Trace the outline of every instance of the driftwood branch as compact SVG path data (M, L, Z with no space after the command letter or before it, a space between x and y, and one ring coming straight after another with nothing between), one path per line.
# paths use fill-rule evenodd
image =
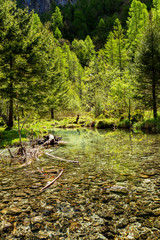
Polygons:
M4 150L0 152L0 154L1 156L3 152L4 153L6 150L5 148Z
M14 157L9 147L8 150L8 151L12 159L13 157L14 159Z
M29 113L24 120L21 127L21 132L28 118L30 117L31 113Z
M45 176L42 170L38 167L37 168L41 175Z
M48 156L59 160L62 161L74 163L80 163L77 161L71 160L67 160L63 158L52 155L48 153L46 153L44 154Z
M63 169L62 169L58 176L54 178L52 182L49 183L44 187L39 191L43 191L49 187L62 175L63 171Z

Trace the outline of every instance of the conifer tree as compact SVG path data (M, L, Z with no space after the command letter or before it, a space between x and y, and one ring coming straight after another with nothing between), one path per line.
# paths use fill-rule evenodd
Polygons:
M4 1L0 0L0 68L0 79L1 83L0 90L8 99L9 103L9 115L6 122L9 127L13 127L14 101L18 94L19 101L28 102L34 102L38 104L38 100L40 100L43 95L43 90L41 94L37 94L41 90L46 87L46 80L49 76L49 69L51 65L50 58L46 50L48 44L47 41L47 36L44 31L41 24L35 24L34 14L32 13L29 14L27 9L23 10L21 9L17 9L14 1L8 0Z
M107 42L105 46L105 53L107 61L107 62L111 64L112 66L117 67L122 71L127 64L127 58L126 45L126 41L124 33L124 31L119 20L120 19L116 19L114 26L113 32L110 32L108 37Z
M150 23L137 50L136 55L136 65L138 77L137 78L137 89L139 94L138 97L143 100L143 103L148 107L152 107L153 111L153 117L157 119L157 111L160 93L160 39L160 34L159 27L151 20L150 19Z
M79 60L74 52L70 50L69 46L65 44L63 47L63 48L65 55L67 63L67 73L68 73L67 77L70 82L70 86L72 94L71 95L75 97L76 101L76 104L74 105L81 105L83 100L83 83L82 79L83 75L83 69L79 61ZM79 104L78 102L79 100Z
M94 58L95 54L94 44L93 43L91 38L89 37L91 36L87 36L85 40L84 41L82 40L76 40L76 39L72 42L72 46L73 50L76 54L79 60L83 67L87 65L88 65L89 61L90 61Z
M160 24L159 21L160 23L160 0L153 0L153 8L151 9L152 19L157 23L155 24Z
M133 0L131 4L131 6L129 10L129 16L127 22L127 28L128 28L127 32L128 42L128 46L130 50L131 58L135 57L134 56L134 53L137 45L140 40L141 36L142 36L146 26L147 26L149 18L149 16L146 5L138 0Z
M105 55L107 60L109 64L113 66L115 62L115 53L114 49L115 45L114 36L113 32L110 32L108 37L107 39L107 43L105 44L105 48L104 52L105 50Z
M63 26L63 17L60 10L58 6L56 6L55 12L52 14L51 19L51 24L55 38L59 39L60 38L62 37L62 33L61 33Z
M62 29L63 25L63 17L60 10L58 6L57 6L54 13L53 13L51 17L53 30L54 32L57 27L58 27L60 31Z
M120 22L119 19L116 19L114 26L114 30L113 30L115 41L115 61L116 67L117 65L121 72L123 70L127 63L127 58L126 47L125 49L126 45L126 40L124 35L124 31Z

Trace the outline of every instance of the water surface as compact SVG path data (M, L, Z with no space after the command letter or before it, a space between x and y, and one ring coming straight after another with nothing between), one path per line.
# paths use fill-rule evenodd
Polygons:
M62 136L63 141L68 143L64 146L56 147L45 150L49 153L66 159L79 161L79 164L63 162L57 160L43 155L40 159L24 169L18 168L15 165L9 166L9 161L3 157L0 161L0 178L1 182L0 201L1 238L6 239L115 239L160 239L160 169L159 165L160 155L160 135L135 134L135 133L123 131L101 131L85 129L80 130L72 129L67 130L51 130L51 132L58 136ZM63 175L49 188L45 192L39 190L56 176L63 167L64 170Z

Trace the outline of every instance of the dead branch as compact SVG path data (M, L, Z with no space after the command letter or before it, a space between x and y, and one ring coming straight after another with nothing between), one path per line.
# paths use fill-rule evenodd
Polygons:
M47 188L51 186L62 174L63 173L63 169L62 169L58 176L54 178L52 182L49 183L44 187L39 191L43 191Z
M22 168L27 166L31 164L32 162L33 161L29 160L25 163L23 164L18 168Z
M40 171L42 170L38 167L37 168L41 175L45 176L43 172L44 171Z
M45 156L46 155L53 158L57 159L61 161L69 162L76 163L80 163L78 161L70 160L68 160L55 156L45 152Z
M38 160L40 159L38 157L39 149L38 147L35 153L35 159Z
M6 150L5 148L4 150L0 152L0 154L1 156L3 152L4 153Z
M29 113L24 120L21 127L21 132L28 118L30 117L31 113Z
M13 157L14 159L14 157L9 147L8 150L8 151L12 159Z

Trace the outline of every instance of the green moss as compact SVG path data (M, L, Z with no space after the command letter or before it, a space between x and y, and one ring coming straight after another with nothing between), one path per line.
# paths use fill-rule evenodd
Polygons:
M142 130L147 130L154 133L160 133L160 118L156 118L158 119L149 119L141 123L140 126Z
M110 120L99 120L98 122L97 120L96 127L96 128L100 129L113 128L114 124L114 122Z
M130 128L131 125L129 119L125 119L121 121L117 124L118 129L119 128Z

